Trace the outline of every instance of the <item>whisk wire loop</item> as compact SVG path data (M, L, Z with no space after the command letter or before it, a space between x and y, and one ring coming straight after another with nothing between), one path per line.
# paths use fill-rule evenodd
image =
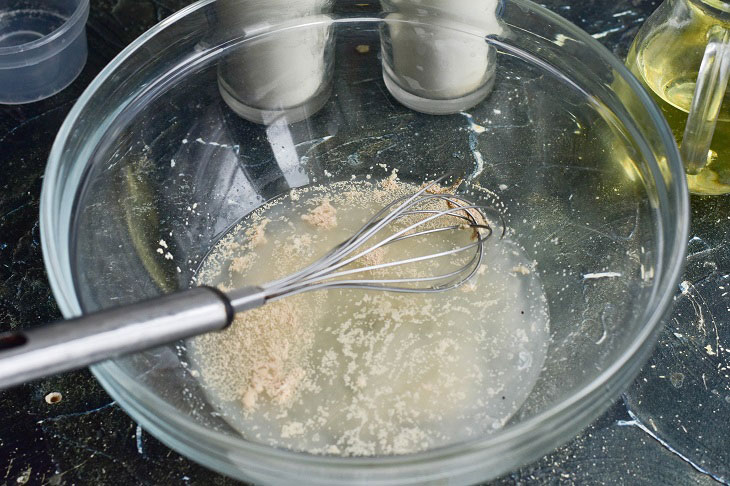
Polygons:
M356 289L370 289L409 293L442 292L458 287L473 277L481 265L484 254L484 242L492 236L493 230L484 213L490 208L472 203L464 197L429 190L449 175L437 179L426 185L413 194L397 198L384 207L368 221L353 235L319 259L301 270L288 276L261 286L268 302L303 292L329 288ZM473 241L454 248L392 261L349 268L342 268L357 262L378 249L410 238L427 237L440 233L469 230ZM353 280L352 275L433 260L459 254L474 249L474 253L466 262L460 261L457 269L431 275L405 277L373 278L368 276ZM390 224L408 217L418 218L413 222L407 222L380 240L366 246ZM448 209L436 209L423 206L440 200L446 203ZM440 218L446 221L439 226ZM454 225L454 219L461 222ZM424 227L429 224L436 227Z

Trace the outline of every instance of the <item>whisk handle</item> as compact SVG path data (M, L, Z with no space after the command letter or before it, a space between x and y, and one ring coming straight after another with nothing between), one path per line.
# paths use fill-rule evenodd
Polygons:
M223 329L233 321L234 311L226 295L216 289L205 287L197 287L192 289L155 298L131 305L114 308L31 329L0 334L0 389L68 370L79 368L113 357L150 348L206 332Z

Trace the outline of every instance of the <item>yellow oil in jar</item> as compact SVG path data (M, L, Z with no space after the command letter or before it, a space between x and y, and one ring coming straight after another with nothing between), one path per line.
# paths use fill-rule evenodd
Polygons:
M668 25L635 42L631 49L627 58L627 65L634 75L648 87L668 122L677 142L681 144L689 111L693 97L699 67L707 42L708 31L718 24L718 20L701 8L689 4L687 14L693 21L680 27ZM728 90L723 103L709 153L706 166L696 175L687 175L689 190L695 194L716 195L730 193L730 90Z

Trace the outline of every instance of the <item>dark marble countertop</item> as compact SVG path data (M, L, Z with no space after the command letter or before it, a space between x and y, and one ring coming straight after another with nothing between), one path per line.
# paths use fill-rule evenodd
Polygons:
M684 279L677 291L675 307L653 355L637 380L615 405L574 440L538 461L497 480L494 484L728 484L730 480L730 243L730 205L727 198L692 198L693 216L689 254ZM203 484L233 485L237 482L214 473L168 449L133 422L103 390L86 369L0 392L0 485L142 484L147 485ZM88 27L89 59L83 72L69 88L49 99L29 105L0 107L0 328L7 329L60 318L43 268L38 221L39 200L44 167L54 136L77 97L106 63L139 34L187 3L179 0L92 0ZM622 58L640 25L660 2L656 0L552 0L542 4L574 22ZM52 392L61 392L63 399L52 405L44 397Z

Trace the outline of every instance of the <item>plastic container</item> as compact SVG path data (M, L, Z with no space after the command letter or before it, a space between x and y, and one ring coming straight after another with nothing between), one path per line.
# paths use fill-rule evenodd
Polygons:
M89 11L89 0L9 0L0 3L0 104L21 104L40 100L52 96L67 87L80 73L87 59L87 44L85 26Z

